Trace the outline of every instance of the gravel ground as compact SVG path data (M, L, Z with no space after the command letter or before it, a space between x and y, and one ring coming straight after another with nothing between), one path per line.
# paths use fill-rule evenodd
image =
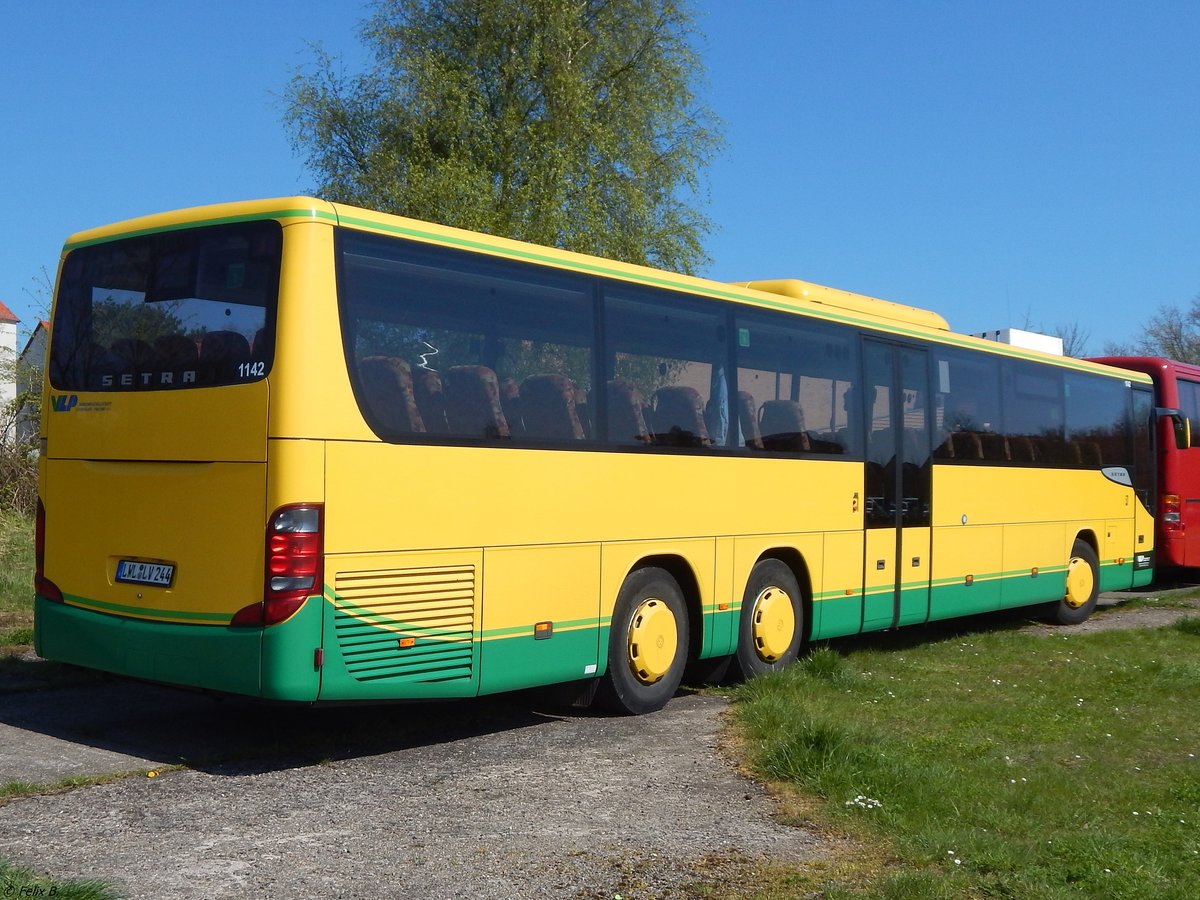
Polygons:
M65 721L110 721L112 730L77 743L89 752L118 753L124 767L165 763L186 748L215 759L151 777L141 774L64 793L16 800L0 807L0 856L55 876L99 878L115 885L129 898L352 897L641 897L734 896L763 863L797 863L823 852L813 834L779 824L766 791L737 773L716 748L725 701L702 695L680 695L662 712L639 718L539 714L519 705L492 702L319 710L282 710L186 695L141 685L103 684L20 696L0 706L0 723L33 717L32 700L63 710L32 735L71 743ZM297 745L323 761L312 763L288 758Z

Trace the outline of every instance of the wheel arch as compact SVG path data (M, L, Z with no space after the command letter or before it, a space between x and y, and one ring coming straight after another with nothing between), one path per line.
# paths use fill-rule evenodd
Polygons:
M673 554L661 554L640 558L630 569L626 576L644 568L659 568L665 571L675 580L683 595L688 616L689 634L688 660L696 660L702 646L704 625L703 618L703 606L699 581L690 563L684 557Z
M1095 532L1089 528L1085 528L1078 531L1072 541L1071 546L1073 547L1075 540L1082 541L1088 544L1099 558L1100 552L1100 548L1099 541Z
M790 569L801 591L801 603L804 616L802 640L806 642L811 638L813 626L813 596L811 574L806 560L801 552L793 547L782 546L764 550L755 563L771 559L777 560Z

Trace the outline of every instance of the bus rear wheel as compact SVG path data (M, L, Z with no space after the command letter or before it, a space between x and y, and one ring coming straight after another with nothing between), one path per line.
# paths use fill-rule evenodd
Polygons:
M803 610L799 585L788 566L775 558L758 561L751 572L743 596L735 665L740 677L747 679L786 667L797 659L803 638L804 626Z
M1053 619L1059 624L1067 625L1080 624L1088 618L1096 607L1099 591L1099 562L1096 552L1086 541L1077 539L1074 544L1068 564L1064 597L1054 606Z
M607 673L599 687L598 698L603 705L617 713L638 715L659 710L670 700L679 686L688 657L689 628L686 604L678 584L664 569L650 567L638 570L626 577L616 601L610 630Z

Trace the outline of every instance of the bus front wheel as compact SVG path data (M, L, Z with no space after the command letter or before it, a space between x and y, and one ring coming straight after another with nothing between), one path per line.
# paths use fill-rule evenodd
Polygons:
M783 668L796 660L803 638L804 625L803 610L799 586L790 568L777 559L765 559L758 562L751 571L744 593L739 624L739 633L735 663L741 677L747 679Z
M1059 624L1068 625L1079 624L1086 620L1094 610L1097 602L1099 590L1099 562L1096 552L1086 541L1077 539L1074 544L1068 564L1064 597L1054 607L1053 618Z
M689 631L686 604L678 584L664 569L644 568L627 575L618 595L610 629L607 673L599 688L598 698L605 707L622 714L643 714L661 709L675 693L680 683L688 657Z

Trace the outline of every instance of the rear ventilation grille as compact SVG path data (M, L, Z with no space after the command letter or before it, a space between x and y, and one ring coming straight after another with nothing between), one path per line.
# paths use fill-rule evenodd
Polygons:
M389 680L416 683L470 680L473 676L476 574L474 565L344 572L335 577L336 604L335 625L338 642L349 673L359 681Z

